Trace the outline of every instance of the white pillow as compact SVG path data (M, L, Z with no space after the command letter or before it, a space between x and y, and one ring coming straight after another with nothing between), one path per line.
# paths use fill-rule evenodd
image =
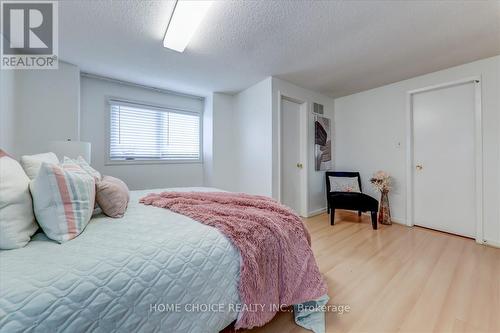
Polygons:
M330 192L361 192L359 187L358 178L356 177L337 177L331 176L329 177L330 185Z
M20 248L26 245L30 240L31 236L35 233L38 228L34 217L31 196L29 190L29 180L19 163L0 149L0 249L11 249Z
M62 165L50 164L43 162L37 176L30 184L30 188L33 199L34 212L40 226L48 237L61 243L74 238L80 234L86 227L92 215L95 199L95 183L94 178L90 176L76 164L72 163L63 163Z
M100 181L102 178L101 174L96 170L89 165L84 158L80 156L75 160L73 160L65 156L64 159L64 163L72 162L78 165L86 172L95 179L96 182Z
M33 155L26 155L21 157L21 164L25 172L30 179L34 179L39 171L42 161L51 164L59 164L59 160L55 154L51 152L48 153L45 153Z

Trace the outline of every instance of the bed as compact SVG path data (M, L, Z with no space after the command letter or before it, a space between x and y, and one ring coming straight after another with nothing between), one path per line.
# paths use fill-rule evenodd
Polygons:
M238 288L240 259L239 253L218 230L167 210L138 204L139 198L151 192L160 192L164 189L143 191L132 191L128 211L122 219L113 219L100 214L93 218L83 233L75 239L61 245L46 238L43 233L38 233L25 248L0 252L0 332L53 332L57 331L76 332L219 332L237 318L237 312L191 307L190 304L224 305L239 304ZM206 188L183 188L176 191L214 191ZM174 304L181 304L181 308L174 308Z

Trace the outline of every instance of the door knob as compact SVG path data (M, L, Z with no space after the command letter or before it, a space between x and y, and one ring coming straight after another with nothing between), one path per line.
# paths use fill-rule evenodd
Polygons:
M421 165L416 165L416 169L417 171L421 171L423 168L423 166Z
M303 168L303 164L301 163L297 163L296 167L297 165L297 169L298 168L302 169Z

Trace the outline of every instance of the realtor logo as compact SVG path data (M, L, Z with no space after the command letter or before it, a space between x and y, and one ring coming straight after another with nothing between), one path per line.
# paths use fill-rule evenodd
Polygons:
M58 3L55 1L1 1L1 16L2 20L1 29L2 34L1 39L1 69L58 69Z

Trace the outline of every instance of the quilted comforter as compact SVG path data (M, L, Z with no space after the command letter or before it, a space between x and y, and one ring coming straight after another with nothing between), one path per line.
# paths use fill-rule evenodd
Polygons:
M92 219L84 232L75 239L63 244L49 240L42 234L38 234L25 248L0 252L0 332L190 332L218 332L236 319L237 313L226 309L240 304L238 289L240 258L239 253L219 231L167 210L141 205L137 200L148 193L164 191L160 190L132 191L129 207L124 218L114 219L100 215ZM188 188L175 190L201 191L215 189ZM199 305L210 305L210 309ZM224 308L216 307L223 303Z

